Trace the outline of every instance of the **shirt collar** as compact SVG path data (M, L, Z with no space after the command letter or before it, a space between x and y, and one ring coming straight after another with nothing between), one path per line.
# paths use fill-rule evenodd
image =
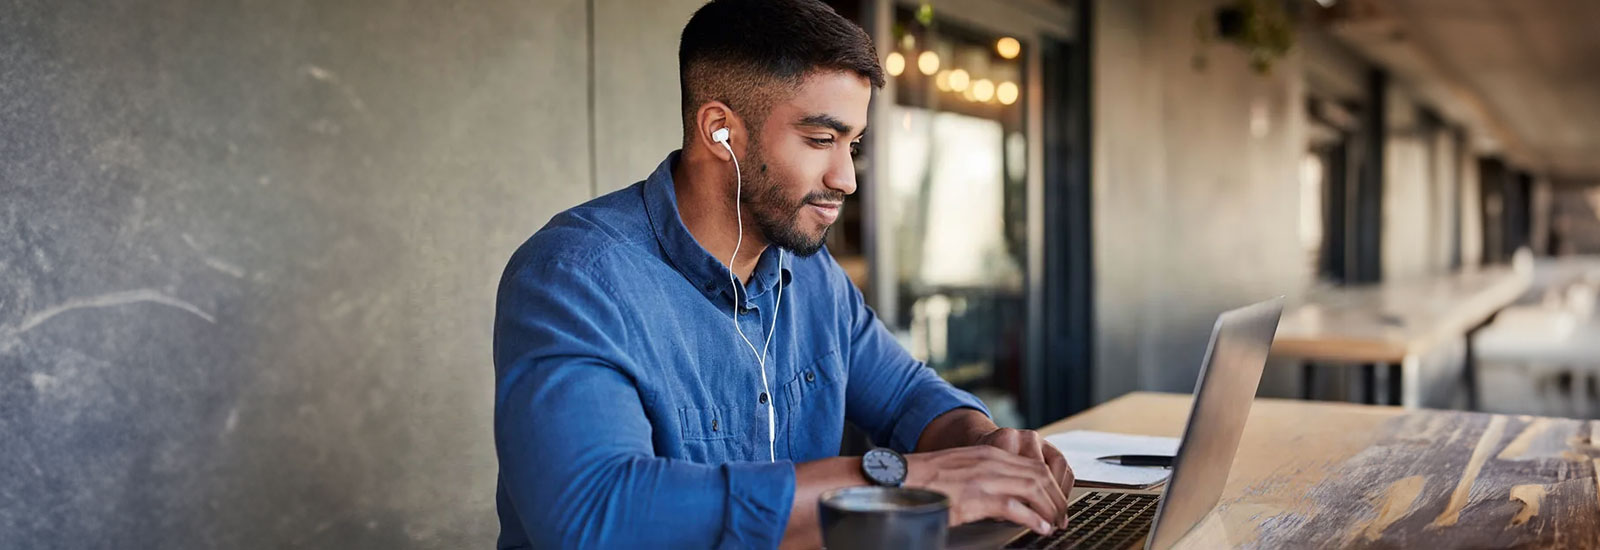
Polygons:
M727 294L731 291L730 270L722 261L714 257L699 244L683 223L677 204L672 172L680 157L682 151L673 151L663 160L643 184L644 204L656 238L667 261L700 291L708 296ZM751 280L745 290L746 300L760 297L773 288L779 277L779 247L769 245L758 260ZM792 278L790 267L795 258L785 252L781 274L784 284L788 285Z

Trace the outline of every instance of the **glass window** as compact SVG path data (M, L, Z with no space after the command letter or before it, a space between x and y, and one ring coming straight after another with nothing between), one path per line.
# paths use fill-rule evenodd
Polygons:
M881 105L893 127L883 150L886 181L879 182L881 230L890 232L893 245L882 253L893 254L892 310L880 312L909 350L954 384L973 391L989 405L1002 425L1021 425L1018 404L1025 360L1027 244L1027 139L1024 122L1024 61L1030 52L1017 39L958 26L936 18L925 9L897 9L892 27L894 48L886 53L885 67L894 81L893 101Z

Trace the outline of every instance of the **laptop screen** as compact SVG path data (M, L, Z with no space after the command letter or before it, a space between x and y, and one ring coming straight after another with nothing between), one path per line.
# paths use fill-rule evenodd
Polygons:
M1170 548L1209 512L1217 502L1226 483L1283 307L1281 298L1224 313L1218 318L1197 382L1193 407L1174 463L1172 475L1158 509L1147 548L1158 550Z

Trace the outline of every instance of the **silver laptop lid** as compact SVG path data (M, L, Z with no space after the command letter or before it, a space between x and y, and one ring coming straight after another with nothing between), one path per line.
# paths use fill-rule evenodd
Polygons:
M1153 550L1164 550L1171 547L1206 515L1218 501L1227 479L1283 308L1282 297L1220 314L1215 325L1194 392L1193 406L1174 462L1172 476L1164 491L1146 547Z

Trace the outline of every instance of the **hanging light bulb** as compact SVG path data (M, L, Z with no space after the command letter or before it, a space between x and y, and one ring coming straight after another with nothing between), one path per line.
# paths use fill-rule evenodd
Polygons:
M950 72L949 79L949 85L951 90L959 92L967 89L970 82L970 76L964 69L956 69Z
M1010 37L1002 37L996 43L996 50L999 55L1006 59L1014 59L1019 55L1021 46L1017 39Z
M950 79L952 71L946 70L940 70L935 77L935 83L937 88L941 91L948 92L953 90Z
M885 70L892 76L900 76L903 72L905 68L905 58L900 52L891 52L887 57L885 61Z
M918 69L925 75L932 75L936 73L940 65L940 60L938 55L932 51L926 51L918 56Z
M999 102L1005 105L1011 105L1018 99L1019 93L1019 89L1017 85L1010 81L1004 81L997 85L995 93Z
M980 79L972 83L972 90L974 99L979 102L989 102L994 96L995 89L993 83L987 79Z

